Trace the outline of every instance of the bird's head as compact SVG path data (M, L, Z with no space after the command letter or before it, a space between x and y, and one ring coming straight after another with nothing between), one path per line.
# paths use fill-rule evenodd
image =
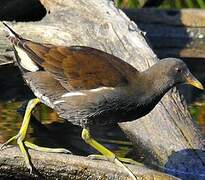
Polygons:
M164 76L168 81L169 82L173 84L173 85L178 84L188 84L193 86L199 89L203 90L204 88L202 84L195 78L189 70L187 66L182 60L175 58L166 58L159 61L161 62L158 63L156 63L160 65L158 67L160 68L159 71L162 70L161 72L163 73L162 76Z

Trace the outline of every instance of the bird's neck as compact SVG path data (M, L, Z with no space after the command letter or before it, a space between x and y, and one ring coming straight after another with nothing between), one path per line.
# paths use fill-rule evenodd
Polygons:
M174 82L173 82L167 78L168 77L162 74L164 73L156 72L156 70L151 68L149 70L142 72L138 80L139 81L135 83L139 84L136 86L141 89L140 90L143 96L141 96L145 98L148 100L154 100L158 101L162 98L164 94L170 90L174 85ZM140 85L139 83L140 81Z

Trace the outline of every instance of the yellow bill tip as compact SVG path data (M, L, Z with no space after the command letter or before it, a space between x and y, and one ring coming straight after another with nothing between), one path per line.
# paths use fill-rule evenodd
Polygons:
M202 84L198 81L199 82L192 82L191 85L201 90L204 90L204 88Z
M187 84L189 84L201 90L204 90L204 88L200 81L198 81L193 75L189 75L191 76L188 76L187 80Z

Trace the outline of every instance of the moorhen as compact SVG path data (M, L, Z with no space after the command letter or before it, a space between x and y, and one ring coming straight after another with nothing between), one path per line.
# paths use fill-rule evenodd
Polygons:
M91 127L99 127L137 119L149 113L157 104L168 90L177 84L185 83L190 84L200 89L204 89L202 85L190 72L186 65L182 60L174 58L166 58L161 60L143 72L140 72L132 66L121 59L105 52L90 47L78 46L59 46L34 42L23 38L12 30L8 25L4 24L9 32L8 38L12 44L15 54L17 64L21 71L26 83L34 93L37 98L29 101L25 114L22 126L18 134L6 142L2 147L6 145L13 140L17 140L19 147L25 158L26 163L31 172L32 169L25 146L37 150L48 152L70 152L67 150L59 148L54 149L36 146L25 140L25 138L32 110L40 102L52 108L63 118L74 124L82 127L82 137L86 142L105 156L124 168L134 180L134 175L120 160L116 155L100 144L91 137L90 132Z

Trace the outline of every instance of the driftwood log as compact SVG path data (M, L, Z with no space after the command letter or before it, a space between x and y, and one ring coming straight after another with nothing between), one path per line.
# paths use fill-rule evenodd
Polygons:
M80 156L68 155L64 154L44 153L28 150L31 156L32 162L36 169L36 172L32 174L29 173L21 154L17 148L13 147L1 152L0 155L0 177L13 179L66 179L79 179L83 180L92 179L117 179L121 180L130 179L130 178L124 170L119 167L108 161L96 160L91 160L88 158ZM136 175L140 179L144 179L149 180L153 179L160 180L162 179L167 180L172 180L179 179L172 176L152 170L151 170L144 166L128 165L128 166Z
M47 14L42 20L37 22L13 23L13 28L24 37L35 41L54 44L65 45L83 45L97 48L112 54L121 58L128 62L141 71L148 68L158 60L156 56L145 40L143 32L139 30L138 26L132 21L120 10L115 7L112 1L108 0L71 0L67 1L59 0L41 0L42 5L47 9ZM136 159L143 157L143 163L154 168L158 169L183 178L194 177L204 177L205 161L204 148L202 134L195 126L192 121L186 105L175 88L168 93L150 114L142 118L132 122L122 123L119 125L133 143L136 148ZM0 31L1 50L3 53L2 58L10 59L11 55L9 44L5 37L5 33ZM12 163L12 156L16 153L14 148L14 153L10 153L10 157L6 156L6 151L4 156L0 156L1 167L5 165L4 171L10 172L12 168L8 168ZM34 158L39 154L34 152L30 155ZM60 158L60 155L52 155L53 158ZM92 173L92 167L85 169ZM4 26L0 26L2 31ZM86 161L83 157L81 161ZM65 157L69 158L76 158L75 157ZM111 164L107 167L111 168ZM7 158L2 160L5 156Z

